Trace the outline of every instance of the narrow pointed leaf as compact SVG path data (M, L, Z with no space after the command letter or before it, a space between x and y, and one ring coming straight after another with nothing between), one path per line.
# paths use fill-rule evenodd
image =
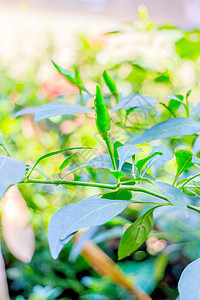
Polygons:
M164 154L161 152L155 152L145 158L140 160L136 163L136 166L139 172L140 175L141 173L141 171L145 164L151 159L156 156L158 157L159 156Z
M59 66L52 60L52 62L54 66L57 70L57 71L63 75L65 77L72 83L74 83L73 81L75 78L75 74L74 74L71 72L62 68Z
M156 156L151 158L147 163L145 169L146 172L150 167L155 166L159 166L167 162L173 158L174 156L174 154L170 152L164 152L166 153L161 152L164 154L161 155L157 154Z
M172 204L184 213L187 218L188 215L188 211L186 203L184 198L184 194L177 188L169 184L161 182L154 182L154 185L161 191L162 195L166 197Z
M109 154L103 154L99 156L94 158L83 164L74 169L70 170L70 174L72 172L74 172L82 168L92 167L106 169L112 169L112 164L111 159Z
M162 122L155 125L151 128L147 130L140 136L133 141L132 145L136 145L152 141L154 140L166 138L179 136L186 135L192 135L198 133L200 130L200 123L196 121L186 118L177 117L177 118L168 119L168 120Z
M154 220L153 219L153 212L155 208L155 207L148 211L138 219L132 225L127 228L121 239L119 247L118 255L119 259L122 259L129 255L133 252L135 251L144 243L153 227Z
M182 103L183 97L182 100L177 97L176 95L170 94L166 96L165 99L170 99L171 100L172 99L177 101L181 103Z
M45 154L38 158L36 162L32 168L28 176L29 178L35 168L42 160L50 157L61 153L64 152L72 150L79 150L92 149L89 147L71 147L73 148L68 148L55 151L48 153Z
M137 153L141 152L142 150L138 148L131 145L126 145L119 147L117 150L119 157L119 163L118 170L120 171L124 163L130 158Z
M61 102L53 102L51 103L45 104L38 107L31 107L22 109L15 113L12 117L12 119L25 114L30 114L35 115L35 123L39 122L41 120L52 117L56 116L65 115L73 115L79 113L87 113L94 112L94 110L89 108L78 105L74 105L69 103Z
M124 173L122 171L110 170L109 169L110 174L116 179L119 179L124 177Z
M197 180L193 179L195 180L190 180L189 183L184 186L183 189L182 189L185 194L192 196L200 196L200 182L197 177Z
M170 99L170 101L168 105L169 110L173 112L173 114L175 114L181 105L182 104L185 108L186 109L187 109L183 101L184 99L185 98L181 95L176 95L178 96L173 95L169 95L164 98L169 99Z
M50 103L39 106L35 113L35 123L39 122L41 120L55 116L66 115L73 115L79 113L86 113L95 112L92 109L78 105L68 104L70 103L58 102L52 102L54 103Z
M23 115L28 114L35 115L36 111L38 108L39 107L27 107L25 108L24 108L16 112L16 113L12 115L11 119L13 119Z
M57 258L64 244L69 241L72 237L74 233L83 228L93 226L99 225L103 224L111 219L117 215L125 209L127 205L131 203L130 201L122 200L112 200L101 198L97 198L93 196L82 201L74 204L70 204L63 207L56 212L52 217L49 224L48 238L51 251L53 258Z
M145 96L136 94L131 97L127 97L119 102L113 109L112 112L114 112L120 109L127 110L128 110L135 107L141 107L154 106L154 105L159 102L155 99L149 96Z
M6 191L9 187L10 186L18 183L25 177L26 171L26 165L24 162L5 156L1 156L0 154L0 198L3 197Z
M61 173L62 171L62 170L68 166L73 158L77 153L76 151L75 153L74 153L66 158L60 166L59 169Z
M71 83L82 89L83 85L83 83L80 77L80 75L77 67L75 65L74 72L74 73L71 72L62 68L59 66L53 61L52 62L54 66L61 75L62 75Z
M194 164L192 161L193 154L192 153L192 152L184 150L179 150L174 153L174 154L176 158L177 168L177 172L175 178L177 179L180 175L182 173L195 165Z

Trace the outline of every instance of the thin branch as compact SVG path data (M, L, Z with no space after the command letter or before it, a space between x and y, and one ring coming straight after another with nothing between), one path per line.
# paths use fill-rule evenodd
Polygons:
M75 186L81 186L102 188L113 189L113 190L117 188L117 185L107 184L97 183L87 182L75 181L57 180L50 180L32 179L25 179L19 183L33 183L50 184L60 185L61 184Z

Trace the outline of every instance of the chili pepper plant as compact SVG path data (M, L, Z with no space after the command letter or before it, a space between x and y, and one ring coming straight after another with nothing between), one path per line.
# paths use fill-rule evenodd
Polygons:
M19 117L25 114L31 114L35 116L35 123L40 122L45 119L63 115L78 116L85 115L89 126L94 126L94 136L106 151L97 156L93 154L100 152L94 147L89 147L81 142L79 145L58 150L59 145L55 145L55 150L38 157L37 161L32 165L16 159L6 140L6 134L0 133L0 142L6 154L0 156L0 197L3 197L10 186L36 184L40 185L63 186L66 192L71 185L77 188L87 188L90 196L85 199L75 198L74 202L59 208L52 216L49 223L48 234L49 246L53 259L57 259L63 248L80 230L89 227L99 226L108 222L119 214L125 213L136 205L140 205L144 208L142 213L135 222L131 223L127 220L128 225L124 231L119 244L118 253L118 260L128 257L142 246L151 234L158 233L159 229L154 224L154 217L161 211L169 212L172 207L182 214L182 218L188 221L194 213L198 216L200 212L198 199L200 194L199 186L200 150L200 124L198 120L199 104L194 106L189 102L191 90L184 95L167 95L163 102L148 95L134 94L124 96L118 92L117 84L109 74L109 70L105 70L102 75L106 89L96 84L96 91L89 91L82 79L77 65L72 72L62 68L53 62L56 69L61 74L72 84L78 88L77 103L73 104L68 101L51 102L37 107L27 107L14 113L13 118ZM57 174L46 175L39 167L39 163L45 159L49 159L61 153L68 154L58 168L59 170ZM87 153L92 153L94 158L87 160ZM181 280L179 290L181 294L184 287ZM103 170L103 176L98 176L99 170ZM85 161L79 165L78 157ZM193 265L199 265L199 259ZM73 173L75 180L70 180Z

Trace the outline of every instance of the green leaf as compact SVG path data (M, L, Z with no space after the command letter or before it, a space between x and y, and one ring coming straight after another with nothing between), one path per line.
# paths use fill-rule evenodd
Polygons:
M35 123L39 122L41 120L56 116L67 115L74 115L78 113L87 113L94 112L94 110L89 108L78 105L74 105L69 103L61 102L50 102L52 103L45 104L38 107L31 107L22 109L15 113L12 117L12 119L20 116L26 114L30 114L35 115Z
M110 91L116 98L117 100L119 95L118 94L117 87L115 82L108 74L106 70L103 72L103 76L104 80Z
M182 95L176 95L170 94L166 96L165 99L175 100L176 101L180 103L180 104L184 103L182 102L184 98Z
M181 300L191 300L200 299L200 258L198 258L198 259L194 261L187 265L187 266L183 271L180 278L178 283L178 287L179 295Z
M155 152L145 158L140 160L136 163L136 166L139 172L139 176L141 173L142 169L147 162L152 158L159 155L159 156L164 154L161 152Z
M153 227L154 220L153 219L153 212L155 208L155 207L148 211L138 219L132 225L127 228L124 234L121 239L119 247L118 254L119 259L122 259L129 255L133 252L135 251L144 243Z
M77 153L78 152L76 152L72 154L66 158L60 166L59 168L60 172L61 173L63 169L67 167L73 158Z
M134 95L126 97L122 100L113 108L112 112L114 112L120 109L127 110L131 109L132 108L139 107L141 108L150 106L154 106L154 105L159 102L155 99L149 96L146 96L135 94Z
M79 71L76 65L74 68L74 73L76 74L74 74L71 72L60 67L52 60L52 62L54 66L60 74L62 74L67 80L81 89L83 89L83 83L80 77Z
M103 140L109 131L110 131L111 127L111 120L106 106L101 93L100 87L97 84L96 89L96 96L94 100L96 116L96 125L98 130L100 134L103 138Z
M150 167L155 166L159 166L167 162L173 158L174 156L174 154L170 152L166 152L163 150L161 150L163 154L161 155L158 154L151 158L147 163L145 169L145 173Z
M164 98L169 99L170 99L169 105L168 106L169 110L173 112L175 115L177 111L180 106L183 105L186 109L186 107L183 101L184 97L181 95L169 95Z
M177 188L169 184L161 182L154 182L154 185L161 191L162 195L166 197L172 204L185 214L186 217L188 217L188 211L185 199L184 198L184 194Z
M138 148L131 145L126 145L118 147L117 151L118 153L119 159L119 163L118 170L121 170L122 167L126 161L134 155L142 151L142 150Z
M199 178L196 178L198 177L192 179L189 177L190 178L185 178L179 181L178 184L183 184L183 187L181 188L184 193L190 196L196 196L200 197L200 183Z
M84 87L82 79L81 79L79 70L77 66L74 66L74 70L76 82L75 86L76 84L80 89L81 91L83 89L84 91Z
M105 192L106 193L102 194L102 198L104 198L112 200L130 200L132 199L132 195L131 191L123 189L118 189L117 191Z
M190 181L189 184L185 185L182 190L183 190L184 193L190 196L196 196L200 197L200 181Z
M110 174L116 179L119 179L124 177L124 173L121 171L113 170L109 169Z
M17 118L17 117L28 114L35 115L36 111L38 108L39 107L28 107L24 108L18 111L12 115L11 119Z
M26 165L24 162L5 156L0 155L0 198L3 197L5 193L10 186L18 183L23 179L24 179L26 172Z
M73 236L77 231L83 228L104 224L105 223L113 218L125 209L131 202L123 200L112 200L101 198L97 198L93 196L77 203L67 205L59 209L52 217L49 224L48 237L51 252L54 259L57 258L60 252L63 247Z
M179 150L174 153L174 154L176 158L177 168L177 172L175 176L174 182L174 184L180 175L182 173L195 165L194 164L192 161L193 156L192 152L184 150Z
M103 154L99 156L94 158L83 164L74 169L70 170L70 174L72 172L74 172L82 168L92 167L106 169L112 169L112 164L111 159L109 154Z
M51 103L50 103L39 106L35 113L35 123L39 122L41 120L52 117L56 116L65 115L73 115L79 113L87 113L94 112L94 110L89 108L78 105L75 105L63 102L53 102Z
M38 158L36 162L30 172L28 176L29 178L31 174L35 168L43 159L48 158L52 156L56 155L60 153L72 150L79 150L92 149L89 147L71 147L73 148L68 148L55 151L47 153Z
M198 133L200 130L200 123L193 120L187 118L177 117L176 118L172 118L162 122L155 125L151 128L147 130L140 136L133 141L132 145L136 145L146 143L154 140L172 137L186 135L192 135Z
M122 146L124 145L120 142L118 141L116 141L113 146L114 156L116 160L119 160L119 157L117 149Z

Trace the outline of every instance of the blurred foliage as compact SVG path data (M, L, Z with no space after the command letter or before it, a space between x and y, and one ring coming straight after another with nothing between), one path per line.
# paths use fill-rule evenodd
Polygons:
M188 90L192 89L190 100L194 104L198 102L200 83L200 30L188 31L170 26L163 26L159 28L145 15L145 10L141 9L140 14L140 20L132 24L124 24L121 31L107 33L98 37L91 37L81 33L77 39L76 60L73 65L79 65L81 75L87 88L93 92L96 82L101 85L105 93L110 93L103 80L102 74L105 69L109 71L109 75L114 78L120 94L128 95L134 93L150 95L166 104L164 97L168 94L178 94L185 95ZM132 299L128 293L105 278L101 278L91 269L83 258L79 256L75 263L68 262L68 257L72 244L67 244L56 262L51 258L47 242L47 228L50 217L59 207L72 202L83 199L90 195L88 189L81 187L71 187L67 189L63 187L53 187L37 185L22 185L20 189L30 210L36 237L36 251L32 261L28 264L21 263L12 256L4 243L1 233L3 253L6 265L10 293L11 299L39 299ZM88 146L96 148L95 155L100 154L105 151L105 147L96 132L95 124L88 118L84 116L78 119L70 116L62 116L50 118L35 125L32 116L26 115L21 118L11 119L12 113L24 107L40 105L49 102L56 97L73 103L77 100L72 94L78 91L61 77L47 77L46 82L38 82L37 77L40 70L43 66L43 58L39 56L33 64L32 69L26 70L20 78L13 77L8 68L1 64L0 69L1 84L0 89L0 115L1 129L15 154L15 158L24 160L28 163L33 164L39 156L47 152L72 146ZM146 244L128 258L118 264L137 285L152 295L153 299L177 299L177 281L183 268L188 261L198 258L200 253L199 232L200 224L199 219L191 212L192 227L177 211L170 208L168 212L162 213L162 208L156 215L156 227L160 230L152 234ZM122 233L122 226L128 222L124 217L133 222L145 206L135 204L134 208L127 209L123 216L117 217L100 228L95 237L103 250L116 261L119 238ZM156 116L151 112L146 115L136 112L130 123L128 117L131 111L126 111L126 115L129 132L137 133L141 129L147 128L154 123ZM58 172L64 156L60 154L54 158L42 161L39 167L49 176ZM74 178L84 180L91 178L97 181L101 178L112 180L110 174L105 171L94 172L90 170L77 172ZM194 142L194 137L185 137L181 139L172 138L170 142L173 149L177 146L186 145L189 151ZM175 161L166 164L165 170L161 170L159 175L162 179L175 172ZM121 142L129 138L117 124L112 135ZM85 151L82 155L74 158L74 164L84 163L91 158ZM183 106L178 106L175 112L177 116L184 114ZM163 119L167 118L170 112L161 107ZM142 157L151 151L150 145L146 145ZM108 108L112 107L113 99L108 97L107 102ZM46 57L54 54L47 49ZM192 201L198 204L198 198L194 197ZM109 234L105 236L105 228ZM196 119L200 120L197 112Z

